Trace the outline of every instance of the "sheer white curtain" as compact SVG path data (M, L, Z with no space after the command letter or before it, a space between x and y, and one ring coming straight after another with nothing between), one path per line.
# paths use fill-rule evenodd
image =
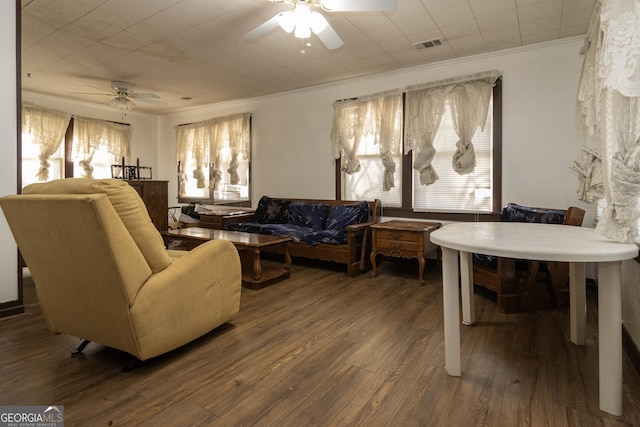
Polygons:
M342 158L342 170L349 175L360 171L360 164L357 158L358 147L363 137L372 137L373 141L379 148L379 156L384 169L383 186L383 191L388 191L395 186L394 180L395 162L392 157L398 154L400 149L402 126L402 94L397 91L393 91L355 100L334 102L334 120L331 133L331 137L334 159Z
M432 164L436 151L432 143L439 129L447 102L450 107L454 129L459 138L452 161L452 167L459 174L468 174L474 171L476 164L475 150L473 144L473 137L477 129L484 129L487 120L493 87L501 74L497 71L488 71L414 86L407 88L405 122L405 154L412 150L414 151L414 168L420 172L420 181L423 186L433 184L439 177Z
M606 201L606 206L596 228L597 232L615 241L632 242L637 239L640 196L640 2L633 0L602 0L597 3L588 35L582 76L579 88L578 105L579 132L585 138L581 154L572 166L580 178L579 195L581 199L590 202L603 196Z
M104 147L109 153L111 164L120 164L124 156L125 162L129 161L132 129L131 126L101 120L82 117L75 117L73 127L73 144L74 158L84 170L83 177L88 178L93 178L93 169L91 162L96 151L100 146Z
M192 172L192 176L197 182L197 188L203 188L207 187L211 190L216 190L223 177L221 166L221 154L223 150L228 148L231 153L231 160L226 171L229 175L229 183L234 184L241 182L238 173L239 157L245 160L249 159L250 151L251 127L251 113L240 113L233 115L217 118L191 124L176 126L177 151L176 155L179 163L179 196L185 196L187 189L187 183L189 179L185 169L192 159L195 164L195 168ZM209 167L209 177L205 176L204 168Z
M24 103L22 107L22 133L31 134L33 143L39 145L40 151L39 157L40 167L37 173L37 177L39 181L47 181L49 178L50 157L57 151L65 135L71 116L70 114L60 111L47 109L33 105Z
M444 113L446 91L442 88L432 88L428 89L420 89L407 92L406 97L405 128L405 155L414 150L414 161L413 168L420 173L420 181L422 185L429 185L437 181L439 177L432 164L436 152L433 143L437 133Z
M476 164L476 158L472 138L478 128L483 129L486 123L493 85L493 83L485 82L470 82L454 86L449 97L451 107L454 129L460 140L456 144L457 149L453 157L452 162L453 169L460 174L467 174L474 171Z

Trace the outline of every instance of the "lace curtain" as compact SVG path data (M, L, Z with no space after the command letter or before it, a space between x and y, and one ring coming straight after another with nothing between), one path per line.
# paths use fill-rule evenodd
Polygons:
M429 83L408 88L406 98L405 129L405 155L413 149L415 158L413 168L420 172L420 181L423 186L433 184L439 177L432 164L436 152L433 142L438 131L447 101L450 106L454 129L459 138L452 160L452 167L459 175L472 173L476 165L475 151L472 143L474 134L478 128L483 129L486 124L493 86L500 75L496 70L482 73Z
M379 148L379 156L384 167L383 186L383 191L388 191L395 186L394 180L395 164L392 156L399 153L401 137L402 113L402 93L394 91L355 100L341 101L334 102L334 120L331 133L331 137L334 159L343 158L341 169L348 174L352 174L360 170L360 163L357 157L358 146L363 137L372 137L373 141Z
M179 195L183 196L186 192L186 185L189 179L185 169L190 157L195 161L195 168L192 172L192 176L197 182L197 188L203 188L207 187L211 190L216 190L223 177L223 173L220 169L220 157L223 149L229 148L231 155L231 161L226 171L229 175L231 184L237 184L241 181L237 170L239 165L238 158L248 159L250 150L250 127L251 113L241 113L233 115L176 127L177 151L177 157L179 164L178 178L179 182ZM210 167L210 178L206 177L203 169L206 165Z
M33 143L39 145L40 151L39 157L40 165L37 175L38 181L47 181L49 177L50 158L58 149L65 135L71 116L70 114L60 111L47 109L29 104L23 104L22 109L22 133L31 134Z
M597 2L585 46L585 57L577 101L578 132L585 141L580 154L571 167L577 172L580 183L578 191L580 199L589 202L602 198L606 199L606 206L596 227L597 232L612 240L623 242L634 242L638 233L640 190L640 3L634 0L602 0Z
M82 117L75 117L73 126L74 158L83 169L83 177L88 178L93 178L93 169L91 162L98 147L103 146L109 154L111 164L120 164L123 157L125 158L125 162L129 160L132 129L129 125L120 124L106 121Z

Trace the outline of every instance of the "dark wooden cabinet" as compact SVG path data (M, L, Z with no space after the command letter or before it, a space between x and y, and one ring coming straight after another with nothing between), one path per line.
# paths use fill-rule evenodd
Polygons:
M168 181L152 180L128 180L129 185L135 188L140 195L147 209L153 223L160 232L166 232L168 229Z

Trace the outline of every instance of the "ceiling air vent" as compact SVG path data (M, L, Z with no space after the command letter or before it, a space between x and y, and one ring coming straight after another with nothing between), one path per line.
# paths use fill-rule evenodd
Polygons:
M422 49L434 47L439 46L443 44L443 42L440 38L436 38L431 40L419 42L414 44L414 46L418 49Z

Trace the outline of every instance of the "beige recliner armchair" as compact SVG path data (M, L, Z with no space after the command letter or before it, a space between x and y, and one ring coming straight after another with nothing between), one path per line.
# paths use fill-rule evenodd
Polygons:
M0 198L0 204L19 248L34 280L39 303L51 331L75 336L127 352L143 361L177 348L235 318L239 310L241 287L241 269L238 252L229 241L210 241L189 252L166 251L162 238L151 222L145 206L135 190L125 182L116 180L64 179L26 186L22 194Z

